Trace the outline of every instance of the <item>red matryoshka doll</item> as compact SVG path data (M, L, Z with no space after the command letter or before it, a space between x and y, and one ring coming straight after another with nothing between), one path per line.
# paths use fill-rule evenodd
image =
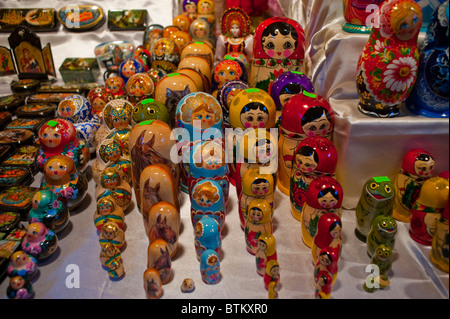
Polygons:
M392 216L397 220L404 222L410 222L410 211L415 201L419 194L422 184L427 180L432 177L435 161L432 155L428 151L421 149L413 149L406 153L403 159L402 166L395 178L394 182L395 194L395 199Z
M322 97L316 94L303 91L291 98L284 106L281 114L280 129L280 133L278 143L278 187L284 194L289 195L289 182L293 167L294 153L300 142L309 137L319 136L331 140L334 127L334 113L328 101Z
M311 182L306 193L306 199L302 209L302 237L303 241L308 247L312 246L313 239L317 231L317 224L319 219L323 214L330 213L334 213L341 217L342 215L342 211L343 189L337 180L330 176L319 176Z
M152 79L145 73L138 73L131 76L128 80L126 86L127 96L129 101L134 105L143 100L152 97L154 90L154 83Z
M168 283L172 277L172 262L169 250L169 246L165 240L161 239L157 239L148 245L147 254L148 259L147 264L147 268L155 268L159 273L161 278L161 282L163 285Z
M162 296L163 292L162 284L159 272L154 268L151 267L146 269L143 276L144 284L144 288L146 296L149 299L158 299Z
M424 182L421 187L419 195L412 207L411 212L411 216L409 232L412 238L419 243L424 245L431 246L434 234L435 234L438 222L449 199L449 182L447 179L440 177L432 177Z
M39 131L39 136L40 150L37 159L38 167L43 171L44 166L50 157L57 155L65 155L73 160L75 165L76 169L82 171L87 165L90 159L90 151L88 146L84 140L80 140L77 136L77 133L74 124L64 119L57 118L57 119L50 120L42 125Z
M249 82L250 86L258 88L268 92L271 84L278 76L285 72L290 70L297 71L301 71L305 52L305 45L304 32L299 23L291 19L284 17L272 17L265 20L258 25L254 33L253 50L253 56L251 62L251 73Z
M126 91L125 82L123 78L119 76L111 76L105 80L105 88L106 92L110 93L115 99L125 97L126 93Z
M258 249L258 240L261 234L268 233L273 233L273 228L272 219L273 209L269 202L265 199L261 198L256 198L249 204L248 208L248 212L244 230L246 247L248 252L253 255L255 255Z
M259 236L258 241L258 247L255 254L256 268L257 272L260 276L264 276L265 271L267 262L271 260L277 260L276 243L275 238L272 233L264 233Z
M212 95L217 98L218 96L218 90L226 83L230 81L237 80L241 80L247 83L248 79L247 71L242 63L237 60L231 59L223 59L218 62L215 66L213 70L212 79L212 88L211 86Z
M251 21L248 15L240 8L235 7L227 9L223 14L221 21L221 30L222 34L218 36L216 43L215 60L216 62L222 60L227 53L233 52L242 53L249 59L252 57L253 43L253 36L250 31Z
M331 141L323 137L317 136L307 138L300 143L295 151L292 167L292 173L290 181L290 191L291 211L293 216L301 222L302 209L306 199L306 193L311 182L316 178L320 176L329 176L334 177L338 159L337 149Z
M380 6L384 0L343 0L344 17L346 22L342 27L343 30L350 33L370 33L373 22L374 24L373 18L378 11Z
M360 100L357 107L364 114L375 117L394 117L399 115L400 107L410 94L416 81L419 65L419 54L417 43L423 19L421 8L417 2L412 0L387 0L382 3L380 10L379 25L374 24L368 40L358 61L357 70L356 86Z
M163 70L168 73L175 72L180 61L180 54L178 46L176 45L174 41L168 38L161 38L155 42L151 50L152 63L151 66L153 68L158 68Z
M274 282L279 283L280 279L280 266L277 260L273 258L273 260L268 261L266 265L266 268L263 279L264 281L264 286L267 291L269 288L269 283Z
M332 284L334 284L336 280L338 271L338 266L339 256L333 248L329 247L325 247L320 250L318 259L314 267L314 278L322 271L328 272L332 279Z
M130 58L121 62L120 66L119 67L119 73L120 77L124 80L125 84L126 84L129 78L133 75L137 73L141 73L144 72L144 67L140 61L136 59L132 58Z
M315 290L315 294L314 292L315 299L330 299L332 288L332 279L331 274L327 271L322 270L317 273L314 278Z
M102 118L103 114L103 110L106 104L114 98L112 93L104 87L98 87L91 89L88 93L87 98L91 105L91 110L92 114L95 114L101 118Z
M317 263L321 249L328 247L334 250L338 257L340 256L342 243L342 222L340 217L336 214L332 213L324 214L319 218L317 227L317 231L314 237L313 243L311 249L313 264Z

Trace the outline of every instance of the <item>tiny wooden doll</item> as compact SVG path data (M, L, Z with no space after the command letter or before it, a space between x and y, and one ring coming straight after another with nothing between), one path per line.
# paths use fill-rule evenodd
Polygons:
M215 46L213 44L213 39L211 35L211 25L204 19L200 18L196 18L196 19L192 21L189 30L189 34L191 37L192 41L198 41L208 43L211 47Z
M41 189L47 189L53 191L59 198L63 198L66 200L69 210L74 210L81 204L86 195L88 187L88 182L86 176L81 172L76 169L74 161L71 158L64 155L57 155L50 158L46 163L44 167L44 177L41 183Z
M395 192L395 199L392 216L396 219L403 222L410 222L410 211L419 193L423 182L432 176L435 163L433 156L425 150L421 149L413 149L406 153L403 159L402 166L395 178L394 182Z
M275 281L274 282L270 282L268 286L268 298L271 299L279 299L278 290L279 292L279 282Z
M247 71L243 63L233 58L229 58L227 59L223 59L218 62L213 69L212 78L211 94L216 98L218 98L218 91L226 82L236 80L241 80L248 83L248 78Z
M195 243L196 256L199 261L202 254L205 250L210 249L215 250L219 255L221 250L222 244L221 236L218 223L216 219L210 216L206 215L201 218L195 225L194 229Z
M179 63L180 59L180 54L179 49L175 42L169 38L163 37L155 42L151 49L151 57L152 61L151 68L158 68L163 70L169 74L175 72Z
M314 278L315 288L315 299L330 299L332 288L332 278L331 274L327 271L322 270L317 273Z
M110 221L110 222L105 223L102 228L99 237L99 242L101 246L108 243L113 245L119 249L119 250L123 247L125 240L125 232L115 223Z
M412 238L419 243L424 245L431 246L434 233L436 232L437 223L440 218L449 198L449 180L438 176L427 180L422 184L419 195L411 209L411 218L409 232Z
M221 279L220 264L220 260L219 255L216 251L211 249L207 249L201 254L200 261L200 269L202 280L207 284L217 284Z
M171 280L172 276L172 263L169 250L169 247L166 241L162 239L157 239L148 245L147 254L148 260L147 264L147 268L154 268L160 273L161 282L163 285L167 283Z
M127 96L129 101L135 106L138 102L150 97L151 97L154 91L154 84L151 78L145 73L138 73L131 76L127 82L126 87Z
M390 216L380 215L373 220L371 228L367 237L367 252L369 257L373 257L377 246L384 244L391 247L392 249L394 248L397 231L397 224L395 220Z
M432 243L432 248L430 252L430 259L433 264L438 268L444 272L449 273L449 248L448 244L449 240L449 205L448 201L437 224L435 234L434 232Z
M383 3L380 8L379 24L373 26L371 32L358 62L356 83L358 94L360 98L358 109L366 115L376 117L394 117L399 115L401 105L410 94L416 81L419 62L419 53L417 45L418 37L422 25L423 15L420 7L414 0L390 0ZM407 52L403 48L408 48Z
M198 0L183 0L182 5L182 14L186 15L187 16L192 20L195 20L197 17L197 6Z
M392 216L392 212L394 203L395 193L394 187L389 178L381 176L382 177L374 177L370 179L364 184L361 195L356 208L356 221L355 234L361 241L365 242L373 221L377 216L381 215Z
M244 230L246 247L248 252L253 255L255 255L257 251L258 247L258 240L261 234L268 233L273 233L272 216L273 212L273 208L267 200L260 198L252 200L248 206L248 214L247 219Z
M9 299L29 299L33 298L34 294L33 288L31 282L28 280L20 276L15 276L10 279L9 284L7 288L6 294Z
M110 277L115 279L120 278L124 275L125 272L120 250L117 246L110 242L107 242L101 245L100 260L102 264L107 270Z
M328 271L332 279L332 284L334 284L336 280L338 271L338 265L339 257L336 252L334 248L329 247L325 247L320 250L318 258L315 264L314 275L315 278L320 271Z
M320 176L313 180L307 189L305 202L302 208L302 241L310 248L317 230L317 224L319 219L323 214L330 213L336 213L340 218L342 215L342 209L343 191L342 187L337 180L330 176Z
M10 261L7 268L7 274L9 277L20 276L26 279L31 280L35 277L39 270L38 271L37 261L35 257L20 250L13 253L10 258Z
M106 196L111 196L118 205L125 211L127 210L131 203L132 199L132 194L131 187L121 176L120 172L114 167L108 167L103 170L100 181L100 185L97 185L95 192L95 197L97 201L102 198Z
M300 142L293 155L292 172L290 182L290 190L291 212L294 217L300 221L303 207L306 199L306 192L311 182L316 178L320 176L334 176L337 164L338 156L337 149L331 141L321 136L309 137Z
M56 232L57 233L63 230L69 223L70 217L69 211L67 205L62 200L58 199L57 195L53 191L41 189L35 193L32 199L32 208L28 214L28 219L29 223L38 222L42 222L48 228Z
M212 26L216 25L215 24L215 5L213 0L199 0L197 6L197 17L205 20Z
M124 212L122 208L116 203L115 199L111 196L104 196L97 200L97 208L94 214L93 218L94 224L98 231L100 232L103 227L105 223L113 222L123 229L124 223L125 223L124 218Z
M320 251L322 248L329 247L335 250L336 253L339 257L342 247L342 239L341 235L342 231L342 225L341 218L337 215L333 213L328 213L321 216L318 221L317 230L311 249L313 264L315 264L318 260Z
M125 82L122 77L118 76L111 76L105 80L105 90L112 95L114 99L120 99L125 97L126 93Z
M43 223L37 222L33 222L27 226L26 230L26 234L21 244L21 247L24 252L31 255L37 259L37 260L41 260L49 257L54 254L58 246L58 239L55 233L51 230L46 227Z
M136 59L130 58L123 60L119 66L119 73L120 77L124 80L125 84L126 84L130 77L135 74L144 72L144 67L140 61Z
M97 115L101 120L103 115L103 110L106 104L114 98L114 97L111 92L104 87L98 87L90 90L87 95L87 98L91 106L91 111L93 115Z
M273 259L277 260L276 243L275 238L272 233L264 233L259 236L258 240L258 244L255 256L256 266L257 273L261 276L265 276L264 275L266 269L266 265L268 261Z
M158 271L154 268L151 267L146 269L144 273L144 287L147 299L158 299L162 296L163 292L162 284L160 276Z
M279 283L280 279L280 266L277 260L273 258L273 260L268 261L266 265L266 270L263 278L264 282L264 286L267 291L269 289L269 285L271 282L275 282Z
M363 287L365 291L369 292L373 292L377 289L383 289L387 287L390 283L388 276L388 274L392 266L393 256L393 249L390 245L381 244L377 246L376 245L373 255L371 259L370 264L378 267L379 272L376 277L374 276L369 276L366 281Z

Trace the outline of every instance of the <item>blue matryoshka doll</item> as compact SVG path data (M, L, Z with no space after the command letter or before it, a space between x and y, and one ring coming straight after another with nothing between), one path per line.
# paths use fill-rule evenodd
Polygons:
M203 216L195 225L194 229L195 241L195 247L197 259L200 261L200 257L205 250L210 249L215 251L220 254L222 243L221 236L218 223L216 219L210 216Z
M220 264L220 259L218 254L215 250L208 249L203 252L201 256L200 263L200 268L202 280L207 284L216 284L221 281Z
M144 67L140 61L136 59L132 58L128 58L121 62L121 63L119 67L119 73L120 77L124 80L125 84L126 84L129 78L133 75L139 73L143 73L144 71Z

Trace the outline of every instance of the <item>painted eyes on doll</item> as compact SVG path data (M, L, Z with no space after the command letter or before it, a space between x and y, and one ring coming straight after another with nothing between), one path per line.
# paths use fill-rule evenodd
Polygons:
M275 49L275 46L273 42L269 42L264 46L267 50L271 50Z
M203 119L203 116L202 115L198 115L197 114L196 119L201 120ZM209 114L208 114L206 115L205 115L204 119L208 120L209 119L211 118Z
M293 47L292 43L290 42L286 42L283 44L283 48L286 49L292 49Z
M211 204L211 200L207 199L205 200L204 198L200 198L199 200L201 204L209 204L207 205Z

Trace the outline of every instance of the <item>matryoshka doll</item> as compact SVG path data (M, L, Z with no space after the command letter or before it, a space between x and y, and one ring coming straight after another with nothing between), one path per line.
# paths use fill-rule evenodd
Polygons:
M159 120L164 122L170 125L172 124L169 113L166 106L162 103L152 98L147 98L140 101L134 106L132 117L132 125L133 127L138 124L144 121L153 120Z
M271 233L264 233L259 236L258 241L258 247L255 254L256 268L257 272L260 276L264 276L265 271L267 262L271 260L277 260L276 243L275 236Z
M118 205L125 211L127 210L131 203L132 199L132 194L131 187L128 182L123 179L118 169L114 167L107 167L102 172L99 185L97 185L95 192L95 197L97 201L101 198L108 196L111 196Z
M172 262L169 250L169 246L165 240L161 239L156 239L148 245L147 254L147 268L155 268L159 273L161 278L161 282L163 285L168 283L172 277Z
M162 38L162 33L164 28L162 25L158 24L150 24L145 30L144 34L143 45L145 49L151 52L151 49L154 43L161 38Z
M44 190L42 189L37 191L34 195L32 199L32 207L28 214L28 219L29 223L37 222L41 222L48 228L58 233L64 229L68 225L70 218L69 210L66 204L62 200L58 199L57 195L53 191L49 190Z
M432 243L432 248L430 252L430 259L433 264L438 268L444 272L449 273L449 209L449 203L448 201L443 211L440 219L438 220L435 233L434 232Z
M173 40L163 37L155 42L151 50L152 60L151 68L158 68L163 70L169 74L175 72L177 68L180 61L180 53L178 47Z
M183 0L182 7L182 14L186 15L187 16L192 20L195 20L197 17L197 6L198 0Z
M364 114L375 117L394 117L399 115L401 105L410 94L416 81L419 64L419 54L417 42L421 27L423 18L421 9L417 2L412 0L389 0L382 3L379 12L379 25L374 25L358 62L356 84L357 90L360 100L357 108Z
M177 27L183 32L187 33L189 29L190 24L193 19L189 18L187 15L181 14L176 16L175 16L172 21L173 25ZM176 30L174 33L177 32Z
M126 89L128 100L135 106L138 102L150 97L151 97L154 91L154 83L152 79L145 73L136 73L129 78L126 85Z
M154 268L147 268L143 276L144 284L144 288L146 295L147 299L158 299L162 296L163 292L162 284L160 276L158 271Z
M200 260L200 267L201 277L203 281L207 284L217 284L221 279L220 264L220 260L219 255L216 251L211 249L206 249L202 254Z
M116 279L120 278L124 276L125 272L120 250L117 246L110 242L107 242L101 245L101 252L99 257L102 264L106 269L108 273L111 278Z
M318 259L314 266L314 277L316 277L320 271L324 271L329 272L332 279L332 284L334 284L337 278L338 270L338 266L339 256L333 248L329 247L325 247L320 250Z
M372 293L378 289L383 289L387 287L390 283L389 279L387 275L391 269L394 255L393 254L393 248L388 245L381 244L376 247L375 252L372 257L370 263L378 268L378 276L373 275L369 276L366 280L363 287L365 291ZM374 284L377 283L377 285Z
M214 64L214 52L212 47L207 42L197 41L192 41L185 46L181 52L180 56L180 60L182 60L187 57L195 56L200 57L206 60L211 67L212 68Z
M125 83L126 83L122 77L118 76L110 76L112 77L108 77L105 81L105 91L110 94L116 99L121 98L125 98L126 96L126 90Z
M144 71L144 67L140 61L136 59L132 58L128 58L121 62L119 66L119 73L120 77L124 80L125 84L125 86L127 82L131 76L137 73L143 73Z
M114 98L113 94L108 89L107 91L105 87L98 87L90 90L87 95L87 98L91 106L91 111L93 115L97 115L98 117L102 118L103 114L103 110L106 104Z
M99 235L99 243L102 248L105 244L111 244L115 246L118 250L121 250L125 242L125 234L124 230L119 227L115 222L109 221L105 223L104 224Z
M148 214L148 220L147 225L144 225L148 236L149 242L152 242L158 239L163 239L168 245L171 258L174 258L177 252L178 245L180 217L178 211L174 205L168 202L161 201L152 206Z
M217 94L217 98L222 107L223 119L223 124L224 128L231 128L229 117L229 107L234 97L240 92L244 90L249 88L248 83L240 80L232 80L234 81L229 81L220 87Z
M342 27L343 30L350 33L370 33L373 22L374 10L377 10L384 0L343 0L343 6L345 22Z
M314 237L313 243L311 249L313 264L317 263L321 249L329 247L335 251L336 255L340 256L342 248L342 223L341 218L336 214L332 213L328 213L322 215L319 219L317 227L317 231Z
M196 224L204 215L210 216L215 219L219 225L219 230L221 234L225 224L226 208L223 190L219 183L213 180L207 179L202 179L193 185L190 192L191 210L191 221L194 228Z
M421 149L413 149L406 153L403 159L402 166L395 178L394 182L395 192L395 201L392 216L396 219L403 222L410 222L410 211L420 191L420 189L424 181L432 177L435 161L432 155L428 151Z
M40 187L43 189L53 190L59 198L64 198L67 203L67 207L71 211L77 208L81 204L87 193L88 185L88 181L84 173L77 170L74 162L71 158L64 155L57 155L50 158L46 163L43 170L43 178Z
M422 184L419 195L412 207L411 212L411 216L409 232L412 238L419 243L427 246L431 246L434 233L436 232L437 224L449 199L449 180L438 176L429 179Z
M245 241L247 250L250 254L255 255L258 248L258 240L260 235L266 233L273 233L272 219L273 209L270 204L266 199L261 198L257 198L252 200L248 207L248 213L244 231L245 235Z
M97 200L96 210L93 217L94 224L98 231L100 231L105 223L109 222L113 222L123 229L125 222L124 218L125 216L123 209L116 202L112 196L106 196Z
M221 20L221 30L222 34L218 36L216 43L215 60L216 62L222 60L227 53L234 52L243 53L249 60L252 56L253 44L253 36L250 31L251 21L248 15L241 8L235 7L226 10L223 14Z
M315 290L315 294L314 292L315 299L330 299L332 288L332 279L331 274L327 271L322 270L317 273L314 278Z
M280 267L279 262L275 259L274 259L267 261L266 268L263 279L264 281L264 286L267 291L269 289L269 285L271 282L275 282L279 283L280 279Z
M254 33L253 50L253 55L251 61L251 73L249 82L250 86L258 88L268 92L271 84L278 76L287 71L302 71L303 61L305 53L305 46L304 31L299 23L286 17L272 17L265 20L258 25Z
M6 294L9 299L29 299L33 298L34 295L34 291L31 283L30 280L26 279L21 276L15 276L10 279L9 284L6 291Z
M387 215L392 216L395 197L395 189L389 178L383 176L370 178L364 185L361 196L357 204L356 211L356 221L355 234L361 241L365 242L371 227L372 222L378 215Z
M196 18L198 19L193 20L190 26L189 30L189 34L191 37L193 41L198 41L205 42L209 43L211 47L214 47L213 43L214 43L213 39L211 35L211 25L206 20L201 18Z
M341 217L342 217L342 211L343 189L339 182L331 176L320 176L313 180L309 186L306 193L306 198L302 210L302 240L308 247L312 246L313 239L316 233L318 220L323 214L334 213Z
M223 59L218 62L213 69L212 78L212 85L211 87L212 95L217 98L218 96L218 91L223 85L229 81L237 80L241 80L248 83L248 78L247 71L244 66L241 62L232 58Z
M199 0L197 4L197 18L200 18L206 20L211 26L211 27L215 25L215 5L213 0Z
M219 255L221 252L222 243L220 231L219 224L216 219L210 216L206 215L201 218L195 225L194 229L195 243L196 256L199 261L202 254L205 250L210 249L215 250Z
M327 139L331 141L334 128L334 113L328 101L322 97L316 94L304 91L290 98L288 102L284 105L281 113L280 128L280 132L278 142L278 187L285 195L289 195L289 182L293 170L294 154L300 142L309 137L319 136Z
M33 256L39 261L49 257L54 254L58 246L58 239L55 233L51 230L46 227L43 223L39 222L33 222L27 226L26 230L26 234L21 244L22 251Z
M18 250L11 255L9 263L6 272L9 277L20 276L26 279L32 280L35 277L39 270L37 265L37 261L35 257L20 250Z
M306 193L311 182L316 178L320 176L329 176L334 177L338 159L338 154L335 145L329 140L319 135L314 137L309 137L300 142L293 155L292 172L290 182L290 190L291 212L295 218L301 221L302 210L306 199Z
M76 130L73 124L67 120L58 118L56 119L50 120L42 125L39 131L39 136L40 150L37 158L37 162L41 172L49 158L56 155L65 155L73 159L74 162L77 169L81 171L86 167L90 159L90 152L88 147L84 140L80 140L77 136Z

